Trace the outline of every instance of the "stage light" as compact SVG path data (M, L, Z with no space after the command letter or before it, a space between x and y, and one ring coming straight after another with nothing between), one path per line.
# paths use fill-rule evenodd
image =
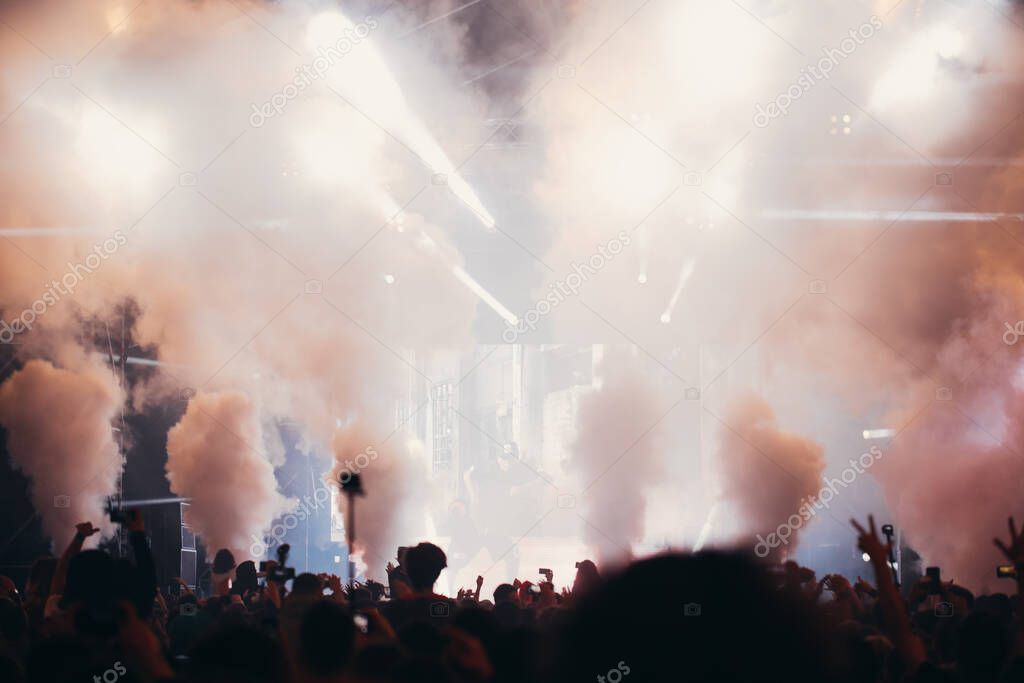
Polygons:
M384 280L386 284L390 285L394 283L395 279L393 275L389 274L385 274L384 276Z
M646 284L648 280L647 275L646 273L640 273L637 278L638 283L641 284Z
M891 438L896 434L896 430L885 428L880 429L867 429L862 432L864 440Z
M695 267L695 259L690 256L684 263L681 269L677 283L666 309L661 318L661 322L666 324L671 321L671 316L677 304L681 293L694 271Z
M884 210L866 209L862 210L832 209L765 209L760 214L761 219L769 221L807 221L820 222L827 221L850 222L858 221L915 222L935 223L940 222L979 222L1024 221L1024 213L935 211L927 210Z
M386 62L372 44L372 39L366 39L344 54L342 58L332 62L324 77L334 90L358 109L361 115L373 120L413 152L433 175L442 174L447 178L447 188L489 229L495 228L496 222L475 192L463 178L438 141L410 107L397 80ZM312 50L326 49L344 39L354 43L353 36L357 36L356 26L339 11L325 11L313 17L307 27L307 42ZM338 164L338 159L350 156L349 155L332 156L332 163Z
M517 316L501 303L460 266L453 266L452 271L453 275L471 291L475 294L495 312L508 323L513 326L519 323Z

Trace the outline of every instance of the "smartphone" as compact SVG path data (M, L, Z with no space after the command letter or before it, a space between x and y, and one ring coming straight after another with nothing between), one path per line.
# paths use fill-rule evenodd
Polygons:
M1016 569L1014 565L1001 565L997 567L997 572L996 574L997 578L1016 578L1017 574Z
M539 574L546 577L547 581L550 582L553 580L553 571L548 568L539 568L538 571Z
M365 634L368 632L369 622L367 617L362 614L357 613L353 616L353 620L356 627L361 633Z

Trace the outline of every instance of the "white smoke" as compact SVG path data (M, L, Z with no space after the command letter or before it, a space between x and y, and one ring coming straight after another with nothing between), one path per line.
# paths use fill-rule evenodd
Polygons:
M57 367L49 361L31 360L0 385L0 422L7 431L7 444L14 465L31 479L32 502L42 519L43 529L58 550L62 549L75 533L75 524L88 521L101 530L103 537L113 532L103 507L104 499L116 492L123 461L112 429L124 400L123 392L111 372L100 364L83 362L76 368Z
M211 554L222 548L230 549L238 561L248 556L249 550L277 516L288 510L294 503L278 493L271 456L265 454L267 445L256 407L247 396L239 392L201 392L190 400L184 416L168 433L166 471L171 490L177 495L190 499L184 520L197 532Z

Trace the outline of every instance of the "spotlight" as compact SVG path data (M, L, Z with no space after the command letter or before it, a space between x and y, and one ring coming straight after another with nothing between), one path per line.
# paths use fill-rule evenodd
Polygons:
M671 314L668 312L666 312L661 315L660 320L663 324L667 324L671 322Z
M384 276L384 280L386 284L390 285L394 283L395 279L393 275L389 274L385 274Z
M637 280L639 284L646 284L648 279L647 278L647 274L642 272L638 275Z

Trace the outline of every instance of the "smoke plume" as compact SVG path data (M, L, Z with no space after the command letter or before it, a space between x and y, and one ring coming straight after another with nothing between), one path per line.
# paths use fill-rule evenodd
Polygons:
M736 400L728 409L725 421L730 427L723 427L717 462L720 469L721 496L735 507L741 540L745 544L759 534L766 535L773 532L799 510L804 501L820 492L825 463L822 446L799 435L781 430L770 406L760 397L748 396ZM788 552L794 551L799 537L795 528L788 542Z
M395 559L397 546L414 544L425 538L429 473L419 454L391 442L391 430L371 429L367 421L361 418L337 430L332 440L333 464L329 478L334 485L348 481L354 474L359 476L365 494L356 498L355 507L356 518L354 552L360 555L369 575L381 576L388 562ZM346 526L351 524L346 495L339 495L337 499L339 510L345 517ZM395 441L401 438L399 432L394 432Z
M184 416L168 433L166 470L171 489L177 495L190 498L185 521L199 534L210 553L222 548L230 549L238 561L248 556L248 549L258 542L275 517L289 509L291 502L278 493L271 459L264 453L265 441L257 410L251 399L241 392L201 392L191 399Z
M657 386L640 372L637 358L617 353L605 359L599 367L600 386L580 400L577 435L571 450L570 468L578 473L582 489L581 502L585 524L583 528L583 539L602 562L617 562L632 558L633 545L644 538L644 521L648 492L658 482L664 467L663 461L666 444L660 437L660 422L669 408Z
M0 422L6 429L8 446L14 465L30 478L33 504L42 518L43 529L58 550L62 549L75 533L74 524L87 521L100 528L103 536L109 536L113 531L103 507L103 500L116 492L122 460L112 427L124 400L123 392L110 371L99 364L85 364L77 369L57 367L48 361L34 360L27 363L0 385Z

